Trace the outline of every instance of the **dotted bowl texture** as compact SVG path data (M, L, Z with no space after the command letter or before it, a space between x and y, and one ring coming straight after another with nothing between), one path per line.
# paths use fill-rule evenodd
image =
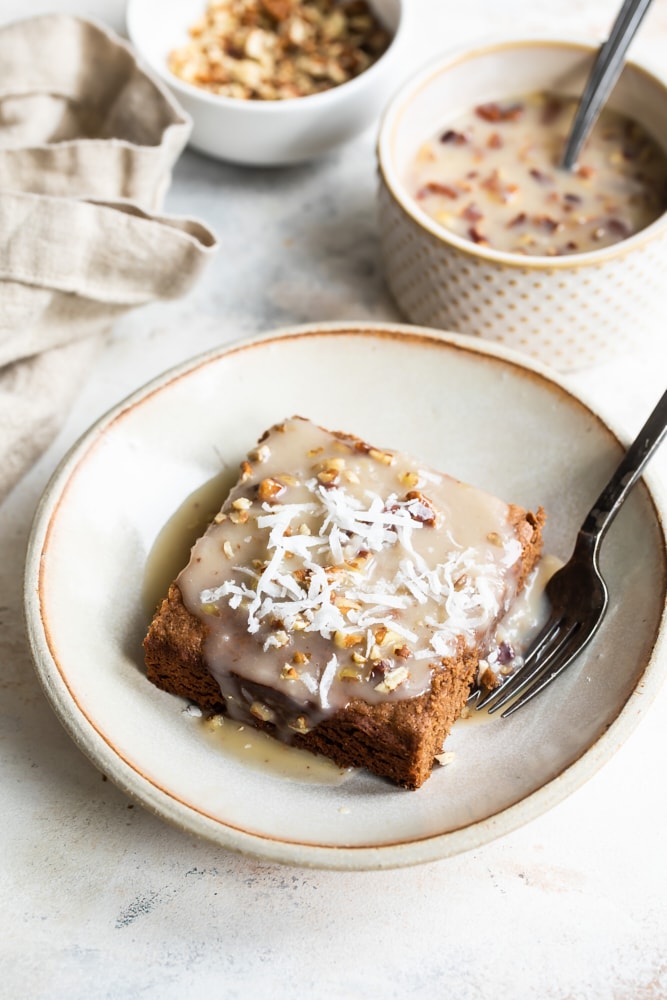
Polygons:
M655 322L664 307L667 270L667 233L597 264L534 268L509 265L469 255L435 237L406 214L382 181L380 189L380 237L386 280L399 309L412 323L479 336L525 352L533 358L563 371L583 368L637 348L651 347Z

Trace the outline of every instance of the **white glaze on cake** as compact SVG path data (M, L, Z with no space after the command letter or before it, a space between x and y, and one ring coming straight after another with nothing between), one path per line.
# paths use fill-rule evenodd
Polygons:
M358 697L370 703L415 697L430 688L432 673L464 646L493 645L495 627L515 598L522 546L508 520L509 506L492 496L429 469L404 454L372 448L357 439L326 431L297 417L274 427L242 466L242 474L216 521L194 545L189 564L177 579L186 607L208 625L204 651L207 667L218 682L232 717L244 718L248 711L268 722L285 722L301 732Z

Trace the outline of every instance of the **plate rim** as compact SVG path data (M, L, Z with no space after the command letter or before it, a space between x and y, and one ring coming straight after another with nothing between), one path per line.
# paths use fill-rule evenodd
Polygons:
M42 688L54 712L77 748L127 795L176 828L234 852L272 862L309 868L347 870L374 870L405 867L449 858L492 842L549 811L595 775L629 737L653 703L667 675L667 601L662 609L652 647L639 680L609 726L570 764L536 790L490 816L440 834L380 845L320 845L251 833L219 821L177 799L131 763L102 734L73 697L49 644L48 628L41 614L42 557L67 485L85 457L107 430L129 410L192 372L235 353L266 343L341 333L386 336L393 339L410 338L505 361L560 390L589 412L622 447L625 441L612 422L589 401L586 393L574 390L563 377L546 366L504 346L465 335L420 326L372 321L333 321L286 326L234 340L198 354L163 371L116 403L84 430L58 462L43 491L33 517L26 552L24 575L24 621L33 664ZM667 549L667 491L649 467L642 477Z

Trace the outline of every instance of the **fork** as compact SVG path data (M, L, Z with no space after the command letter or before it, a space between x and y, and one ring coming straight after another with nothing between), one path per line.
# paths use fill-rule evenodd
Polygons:
M478 700L475 706L477 710L487 707L490 713L496 712L513 698L517 699L502 714L503 719L518 710L556 679L590 643L601 624L609 601L608 589L599 569L599 551L603 537L644 468L662 441L667 430L667 390L663 395L585 519L579 531L570 560L549 579L545 591L551 609L548 619L534 640L520 667L500 685Z

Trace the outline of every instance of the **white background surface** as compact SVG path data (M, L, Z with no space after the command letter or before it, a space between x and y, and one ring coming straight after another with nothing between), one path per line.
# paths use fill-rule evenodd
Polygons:
M590 782L551 812L501 840L462 856L419 868L375 873L319 872L274 866L225 853L174 830L133 804L86 761L62 730L37 684L23 634L21 588L23 556L33 510L45 483L66 449L95 418L147 379L185 358L244 334L302 321L336 319L398 319L379 274L376 254L374 136L372 131L324 161L279 172L241 170L186 152L178 164L166 207L170 212L199 216L219 233L221 254L187 300L140 310L119 325L55 444L0 509L0 766L2 794L0 845L0 996L45 998L226 997L402 998L406 997L655 1000L667 997L667 785L665 781L667 690L662 693L632 738ZM407 71L451 44L509 29L558 31L602 39L618 8L613 2L499 0L412 0L413 16ZM570 377L570 384L631 435L664 389L667 349L658 357L632 356ZM96 18L123 32L123 3L110 0L86 3L1 0L0 21L58 9ZM667 71L667 1L655 0L632 51L657 70ZM665 448L654 466L667 482Z

